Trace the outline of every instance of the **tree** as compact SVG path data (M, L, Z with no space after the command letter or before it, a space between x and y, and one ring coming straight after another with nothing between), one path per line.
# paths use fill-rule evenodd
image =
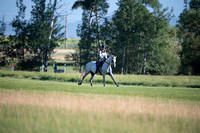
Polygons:
M1 21L0 19L0 37L4 37L6 35L4 34L6 29L6 24L4 20L5 17L3 16Z
M27 23L25 19L25 10L26 8L24 4L23 5L23 0L18 0L16 3L16 4L19 9L18 14L14 20L13 20L11 24L15 31L14 42L15 40L15 47L18 52L17 55L16 55L19 60L23 62L24 60L24 56L25 42L26 38L25 40L26 34L26 25Z
M6 62L4 55L5 57L4 53L5 55L5 49L6 49L8 44L8 40L6 36L5 37L6 24L4 20L4 16L3 16L1 21L0 19L0 53L3 53L3 56L0 57L1 62L0 60L0 66L5 66L5 62Z
M87 15L88 11L84 11L82 17L82 23L81 27L80 24L77 30L77 34L81 39L78 44L78 49L77 49L79 52L79 59L80 69L78 70L82 71L81 70L82 65L84 65L88 62L92 60L96 60L95 57L96 57L97 49L96 45L95 44L96 37L95 36L95 30L94 28L90 28L90 26L88 22L88 17Z
M39 70L39 69L42 64L47 62L47 59L50 59L50 56L53 51L58 44L62 37L63 37L64 33L60 31L64 27L57 23L58 19L58 16L54 14L53 16L52 14L52 10L56 11L55 10L55 2L53 7L51 1L50 0L47 4L46 0L33 0L31 1L35 4L32 6L31 16L30 20L25 20L25 10L26 8L24 4L23 5L23 0L17 0L16 5L19 9L18 14L13 20L11 24L15 33L15 35L10 35L9 38L9 43L4 47L3 52L10 60L10 58L14 60L16 64L17 69L24 70ZM54 1L57 2L57 0ZM3 36L3 31L2 34Z
M1 50L2 50L3 47L6 43L5 32L6 28L6 24L4 20L5 17L3 16L1 21L0 19L0 42ZM1 51L0 51L0 52L1 52Z
M179 41L182 47L182 51L180 52L181 62L181 73L184 74L188 74L199 75L200 73L200 30L199 31L200 27L200 1L198 0L191 0L189 3L189 9L187 8L180 14L179 19L178 29Z
M120 0L118 4L119 8L113 18L109 25L112 25L111 33L113 33L110 38L110 43L112 43L111 47L112 53L116 53L118 58L117 63L118 67L116 71L123 73L133 73L144 74L148 73L153 74L161 74L168 73L164 70L167 65L166 54L162 54L165 52L168 45L169 44L167 38L169 38L169 30L170 32L169 24L169 20L171 16L171 12L167 13L167 9L162 9L160 4L155 1L155 3L150 3L153 1L147 1L129 0L131 1ZM147 9L147 5L148 6L152 7L153 11L151 12Z
M47 44L46 49L44 61L44 63L43 63L45 67L44 70L45 68L45 73L47 71L48 59L48 51L50 47L50 43L52 36L52 34L54 26L55 13L56 11L57 0L54 0L53 8L51 14L50 27L49 40Z
M26 43L27 29L26 31L27 21L25 19L25 13L26 7L23 3L23 0L17 0L16 3L17 8L19 9L18 14L13 20L11 23L12 26L14 31L15 31L15 35L10 35L9 39L10 43L10 50L8 50L7 54L11 57L17 59L17 62L21 63L19 64L24 64L25 60L25 55ZM21 69L23 70L26 67L23 65L21 65L20 68Z
M93 11L93 7L92 6L95 1L96 0L77 0L72 7L73 10L79 8L80 7L84 10L90 11L89 15L90 14L89 24L91 27L92 22L92 18L93 16L92 15Z
M39 63L39 64L36 65L40 66L42 63L46 65L46 63L48 59L47 55L50 57L49 55L52 53L56 46L58 46L58 40L63 37L64 33L60 32L63 27L63 26L57 23L58 16L55 16L54 19L53 27L50 27L50 26L52 22L52 11L53 9L55 4L52 6L51 2L47 4L46 5L46 0L32 0L34 3L35 4L31 12L32 17L31 19L28 27L29 31L28 37L29 49L31 53L33 53L34 57L33 55L32 60L34 60Z
M78 7L82 7L83 10L88 11L90 12L87 14L91 14L89 16L89 28L91 28L92 24L93 21L96 23L97 33L96 31L96 36L98 47L100 47L100 22L99 22L101 18L105 15L106 15L108 7L109 7L108 2L107 4L106 0L100 0L102 1L98 0L77 0L72 7L72 9L77 9ZM96 18L93 20L93 15Z
M79 0L75 2L72 8L73 9L77 9L78 7L82 7L83 11L82 18L82 25L79 25L77 32L78 35L81 39L78 45L79 47L78 49L79 53L80 61L79 59L80 65L80 72L81 70L81 66L86 64L87 62L92 60L96 60L97 55L98 53L98 49L100 46L100 22L99 22L102 17L107 13L108 4L107 4L106 0L100 0L102 1L96 0Z

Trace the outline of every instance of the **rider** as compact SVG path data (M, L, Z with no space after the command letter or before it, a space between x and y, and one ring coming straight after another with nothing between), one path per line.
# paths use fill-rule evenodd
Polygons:
M107 57L107 53L106 52L105 47L106 46L102 45L100 50L99 53L99 57L97 63L96 62L97 69L96 74L99 70L100 75L101 73L99 68L103 65L103 63Z

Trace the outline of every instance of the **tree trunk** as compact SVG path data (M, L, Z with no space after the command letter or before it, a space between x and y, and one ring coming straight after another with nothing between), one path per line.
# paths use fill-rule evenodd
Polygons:
M24 35L22 36L22 61L25 62L25 36ZM24 33L23 33L24 34Z
M49 39L48 44L47 42L45 57L44 62L45 70L47 71L48 57L48 53L50 45L51 38L54 24L55 14L56 8L57 0L54 0L53 10L51 16L50 30Z
M92 15L93 9L91 9L90 12L90 17L89 24L89 28L91 28L92 22Z
M68 15L66 11L66 15L65 28L65 49L67 49L67 17Z
M144 50L143 57L143 65L142 74L144 74L145 76L146 70L146 52Z
M79 50L80 54L79 52L80 58L79 56L80 61L79 65L80 65L79 71L81 74L81 68L82 64L81 60L81 47L78 48L80 48Z
M54 24L55 14L56 8L57 0L54 0L53 10L52 13L51 18L50 31L49 40L51 40L52 33ZM49 45L50 45L50 44L49 43Z
M100 49L100 30L99 23L98 12L96 8L96 14L95 12L96 17L97 29L97 41ZM96 7L97 9L97 6Z
M124 74L125 61L125 59L126 47L124 47L123 56L122 65L121 74Z

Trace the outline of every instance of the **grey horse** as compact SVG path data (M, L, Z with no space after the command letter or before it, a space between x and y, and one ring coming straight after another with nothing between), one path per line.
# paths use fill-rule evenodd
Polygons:
M116 67L116 56L113 55L109 56L103 64L100 70L103 76L103 83L105 87L105 77L107 73L112 79L117 87L119 87L119 86L116 82L113 77L112 70L111 66L114 65L112 66ZM93 85L92 81L96 73L95 74L96 70L96 62L92 61L92 62L87 63L85 69L82 74L81 77L81 82L77 84L80 85L81 85L85 77L90 73L91 73L90 83L92 87Z

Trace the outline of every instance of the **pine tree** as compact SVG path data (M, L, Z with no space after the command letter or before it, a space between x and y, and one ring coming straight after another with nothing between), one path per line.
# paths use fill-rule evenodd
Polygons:
M4 34L6 29L6 24L4 20L5 17L3 16L1 21L0 19L0 37L4 37L6 35Z
M179 40L182 47L182 51L180 52L181 62L181 73L184 74L188 74L199 75L200 73L200 42L200 18L200 1L198 0L191 0L189 4L189 8L186 8L185 9L181 14L179 17L180 18L178 26L178 32L180 40ZM186 2L186 7L187 7L187 3Z
M47 54L49 58L51 54L52 53L56 46L58 46L58 40L63 37L64 33L62 33L59 31L64 27L57 23L57 16L55 16L55 21L52 34L51 37L53 39L49 40L49 36L51 28L50 25L52 5L51 3L46 4L46 0L31 0L33 1L35 5L34 5L32 10L31 13L32 16L30 22L28 26L29 32L28 37L29 51L35 55L31 58L36 62L38 62L37 65L38 67L47 62Z
M0 51L1 53L3 48L7 43L5 36L6 37L5 35L6 25L6 24L4 20L5 18L3 15L2 20L0 20L0 45L1 51Z
M77 0L74 4L72 8L73 9L77 9L78 7L82 7L83 11L82 18L82 24L78 26L77 33L77 34L81 39L78 45L79 56L80 72L81 70L81 66L92 60L96 60L97 58L98 53L98 49L100 46L100 22L99 22L102 17L107 13L108 4L107 4L106 0L100 0L102 1L96 0Z
M24 65L25 59L25 51L27 44L27 37L26 39L27 33L26 27L27 25L27 21L25 19L25 13L26 7L23 3L23 0L17 0L16 3L17 8L19 9L18 14L13 20L11 23L12 26L15 32L15 35L9 37L10 43L11 43L11 47L9 47L13 50L9 51L8 52L9 56L16 58L19 64L18 65L19 69L20 69L24 70L26 66ZM22 65L19 65L20 64Z
M0 19L0 53L1 53L4 55L0 57L0 66L5 66L6 65L6 61L5 58L6 54L5 53L8 47L8 40L6 36L5 37L6 24L4 20L5 17L3 16L1 21Z
M97 44L99 48L100 46L100 22L99 22L101 18L105 15L106 15L108 7L109 7L108 2L107 4L106 0L77 0L74 4L72 8L73 9L77 9L78 7L82 7L83 10L88 11L89 18L88 23L89 21L89 27L90 29L92 25L95 25L91 23L95 22L94 23L96 24L96 28L97 30L96 34ZM93 15L96 18L94 19L93 20Z

